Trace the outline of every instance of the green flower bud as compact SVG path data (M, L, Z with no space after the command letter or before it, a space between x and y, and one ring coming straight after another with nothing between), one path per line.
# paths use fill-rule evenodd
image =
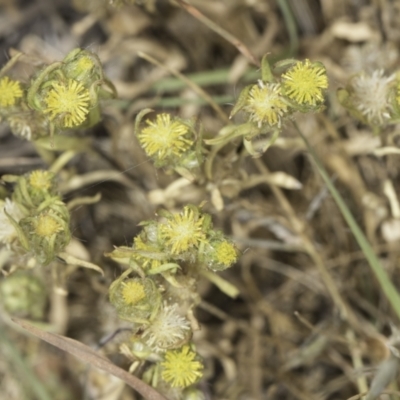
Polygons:
M13 194L12 199L23 209L28 212L37 208L44 202L48 201L57 196L57 191L55 181L55 177L52 172L43 170L36 170L28 174L22 176L18 178Z
M47 209L35 215L21 219L19 223L22 231L18 233L23 236L23 240L19 239L27 250L33 252L37 260L44 265L49 264L56 256L59 252L63 251L66 246L69 242L71 237L69 226L70 216L65 204L60 201L56 201Z
M148 278L135 278L123 280L118 279L111 284L109 291L110 301L116 309L119 318L128 321L144 324L148 324L149 322L157 313L161 304L161 295L153 280Z
M47 296L44 284L40 279L26 272L18 272L0 281L0 296L4 309L12 315L25 318L42 319L44 315L47 300Z

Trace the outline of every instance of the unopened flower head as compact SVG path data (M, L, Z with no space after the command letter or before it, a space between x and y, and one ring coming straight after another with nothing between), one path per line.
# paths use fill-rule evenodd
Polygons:
M215 245L215 256L217 263L222 265L226 267L226 268L232 265L233 263L237 261L237 251L233 244L225 240L225 241L220 242Z
M34 170L29 176L29 182L30 186L34 189L43 190L47 190L51 188L52 184L52 180L54 176L51 172L43 170Z
M370 74L363 72L353 77L350 82L351 100L352 104L362 115L365 118L366 122L372 125L382 125L391 118L390 91L393 82L395 78L394 75L387 77L384 76L384 70L377 70Z
M6 197L5 201L0 200L0 243L7 244L11 243L17 236L17 233L14 227L9 218L5 213L4 210L9 214L14 221L18 222L23 217L23 213L19 208L17 203L13 201Z
M76 57L71 60L64 60L64 69L67 77L77 81L82 82L87 85L90 84L93 79L92 77L95 66L93 59L95 55L84 50L79 49L79 53L77 53ZM98 78L98 74L94 74Z
M63 250L69 242L71 238L71 233L69 227L69 223L70 217L69 212L65 204L58 200L54 200L51 206L38 214L25 217L18 222L21 229L18 236L21 243L26 250L32 251L35 255L35 259L40 263L46 265L53 261L57 254Z
M282 88L284 95L301 106L312 106L314 107L323 102L324 98L323 99L324 90L328 88L328 80L325 68L321 63L312 63L307 59L302 62L298 62L282 75Z
M42 319L44 316L47 300L46 286L42 280L26 271L10 274L7 278L0 281L0 296L2 300L2 305L11 315L25 318L29 317L35 319Z
M159 225L159 231L161 239L163 240L166 246L170 247L171 253L176 255L183 253L193 247L198 247L202 241L204 241L206 237L203 227L204 217L199 212L195 212L192 207L186 206L182 213L172 215L165 223Z
M189 127L177 120L172 119L170 115L165 113L157 115L156 121L146 120L147 126L142 129L138 134L139 142L149 157L155 157L158 161L162 161L171 156L178 157L190 148L194 141L188 139Z
M122 285L122 296L125 303L125 304L130 305L134 305L146 297L146 295L144 287L141 283L136 281L130 280L131 281L123 282Z
M109 289L109 293L110 301L116 309L119 318L132 322L147 324L158 311L161 303L161 294L154 281L154 280L147 278L135 278L123 280L118 279L112 283Z
M66 84L58 82L52 83L52 88L48 93L45 100L47 107L44 112L50 114L50 119L53 120L57 118L60 120L60 125L65 128L69 128L78 126L84 122L89 111L89 104L90 100L89 91L79 82L70 78Z
M62 226L55 217L50 214L42 213L37 218L35 221L35 227L34 231L38 236L50 239L54 235L62 231L63 230Z
M250 114L250 119L256 123L260 127L263 125L275 126L280 127L282 118L287 112L288 108L281 95L281 88L279 84L266 83L266 85L260 81L258 85L255 85L250 89L246 103L243 110Z
M163 368L162 374L162 378L173 387L177 387L184 388L190 386L202 377L203 364L200 361L196 360L197 354L188 347L190 346L186 345L178 350L170 350L165 353L165 360L160 364Z
M151 323L146 329L143 334L142 337L146 344L148 346L154 351L163 351L181 346L188 339L190 332L190 326L188 320L179 314L177 308L178 308L177 304L171 305L164 304L157 315Z
M0 79L0 107L6 107L15 105L18 99L22 97L23 93L19 81L10 80L7 76Z

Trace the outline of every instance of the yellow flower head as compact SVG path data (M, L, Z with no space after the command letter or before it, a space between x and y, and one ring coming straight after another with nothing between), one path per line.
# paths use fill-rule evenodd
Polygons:
M38 218L35 225L35 233L39 236L47 238L49 238L55 234L56 234L63 230L62 226L61 225L55 218L50 215L46 214L41 214Z
M219 243L218 243L215 248L215 254L216 260L219 264L223 264L224 266L228 267L234 263L237 259L237 252L233 244L227 241L223 241Z
M19 81L10 80L7 76L0 79L0 106L3 107L11 106L15 105L17 99L22 97L23 93Z
M138 135L139 142L149 157L150 156L154 156L160 161L170 156L180 156L187 150L188 150L193 142L184 137L189 133L189 128L184 124L176 120L173 120L169 114L158 114L155 122L148 120L146 122L148 126L142 129Z
M125 304L130 305L135 305L141 300L146 297L144 286L140 283L136 281L130 280L130 281L122 283L123 286L122 291L122 296L125 303Z
M281 88L279 84L265 84L260 81L258 85L254 85L250 90L244 110L250 114L250 119L258 124L259 128L264 124L272 126L276 126L280 127L281 123L281 119L287 111L287 106L281 95Z
M89 111L89 103L90 99L89 92L82 84L75 80L69 79L67 84L59 83L52 83L53 88L49 91L45 99L46 106L45 113L51 114L50 119L60 118L62 127L67 128L78 126L84 122Z
M161 239L164 240L166 245L171 247L171 254L180 254L186 251L191 247L198 247L201 242L204 241L206 236L203 230L203 225L204 217L195 214L194 210L190 207L185 207L182 213L173 215L167 222L159 225L159 231Z
M282 85L283 93L290 99L303 106L316 106L323 101L323 91L328 88L328 80L324 66L319 63L312 63L307 59L302 62L298 62L285 73L282 76Z
M41 170L34 170L29 176L29 183L34 189L47 190L51 187L53 175L49 171Z
M162 378L173 387L185 388L196 382L202 376L203 364L199 361L195 361L196 353L192 351L187 344L178 350L170 350L165 353L165 360L160 364L163 368L162 374Z

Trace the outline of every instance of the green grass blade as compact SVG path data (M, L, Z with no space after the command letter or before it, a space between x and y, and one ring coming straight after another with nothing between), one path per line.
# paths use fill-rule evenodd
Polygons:
M400 320L400 295L382 266L379 260L364 234L357 223L342 197L335 187L327 172L320 161L307 139L295 123L295 127L305 143L311 157L317 169L327 186L327 187L356 239L368 262L380 285L384 294L399 318Z

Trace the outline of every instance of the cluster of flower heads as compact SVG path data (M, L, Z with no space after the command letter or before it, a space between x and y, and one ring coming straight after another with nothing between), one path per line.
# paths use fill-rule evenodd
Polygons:
M147 119L143 125L142 121L145 115L153 110L146 109L137 115L135 130L139 143L149 157L153 159L156 167L162 167L166 166L176 168L178 167L190 170L199 166L203 160L201 145L201 136L195 131L194 121L185 121L179 118L166 113L158 114L154 120Z
M86 50L76 49L68 54L62 62L55 62L37 71L29 82L15 79L12 75L12 67L24 57L20 52L6 64L0 71L0 119L8 122L14 134L32 140L42 137L50 136L62 130L94 125L100 120L99 99L116 96L114 85L105 78L100 61L96 55Z
M288 59L280 62L271 67L266 56L262 59L262 66L261 70L262 78L258 83L245 87L240 94L231 112L231 118L241 110L247 117L243 124L225 127L216 138L204 141L210 145L224 145L237 137L243 137L245 146L249 153L254 156L259 155L260 151L253 148L252 140L256 137L263 134L272 134L271 139L261 150L262 154L276 139L281 131L284 121L290 118L292 114L298 111L304 113L321 111L323 106L325 92L328 87L328 79L325 67L322 63L308 60L300 61Z
M230 267L237 260L238 252L234 244L212 226L211 216L203 212L200 207L188 205L179 213L161 212L158 221L146 221L141 223L143 228L140 234L134 238L132 247L118 247L111 253L106 255L117 261L129 265L130 269L125 272L110 286L109 295L119 317L134 324L133 346L143 354L152 354L157 361L150 381L154 382L154 374L161 376L162 382L172 388L183 390L197 381L202 375L203 366L190 341L193 330L190 316L199 299L196 293L196 281L202 270L213 273ZM135 273L135 277L129 277L130 273Z
M351 77L345 88L338 90L338 98L341 104L356 118L362 122L373 127L377 133L381 128L389 124L398 123L400 118L400 81L398 73L385 76L384 70L380 69L369 72L362 71Z
M44 170L37 170L22 176L3 176L2 180L15 183L14 191L11 198L0 200L0 244L9 248L17 254L25 254L33 258L37 264L47 265L56 257L57 253L61 252L69 242L71 237L69 225L70 215L66 205L61 199L57 192L54 174Z
M258 84L247 86L240 95L237 103L232 111L231 116L235 115L240 110L244 111L252 122L259 128L272 127L281 128L284 119L296 111L306 112L313 111L318 111L321 107L324 100L324 93L328 86L328 80L325 68L322 63L316 62L312 63L307 58L305 61L287 60L276 65L277 69L283 69L287 70L278 77L274 76L265 57L263 63L263 79L258 82Z

